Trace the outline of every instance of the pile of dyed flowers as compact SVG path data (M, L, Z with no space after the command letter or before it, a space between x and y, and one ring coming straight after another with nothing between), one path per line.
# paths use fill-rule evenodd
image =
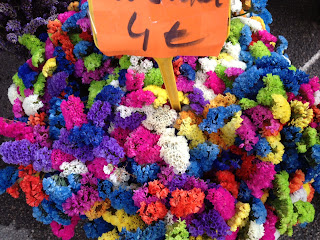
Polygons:
M0 49L18 52L21 54L21 52L24 48L18 43L18 37L26 33L33 34L37 34L41 39L46 40L46 35L40 33L45 32L46 26L49 20L54 20L59 14L67 9L72 10L77 10L78 6L76 2L71 4L71 0L8 0L1 0L0 5Z
M0 145L0 153L5 162L12 165L0 171L0 193L6 192L15 197L25 193L27 203L33 207L33 215L38 221L51 225L54 234L66 240L72 238L78 221L85 221L84 227L87 237L101 240L124 239L158 240L163 239L260 239L267 240L276 239L282 234L292 235L294 225L304 226L313 221L315 212L311 202L315 191L320 192L320 141L318 132L320 120L320 85L318 77L311 78L305 73L295 68L284 53L288 42L282 37L277 38L270 33L268 25L272 21L270 13L266 10L266 1L244 1L234 0L232 6L231 33L218 57L174 57L173 62L182 109L179 113L171 109L158 66L153 59L133 56L106 57L94 45L87 13L88 4L83 0L79 5L79 10L62 13L55 20L48 23L47 39L25 34L18 41L30 51L32 56L15 74L7 95L13 106L14 120L0 119L0 134L16 139Z

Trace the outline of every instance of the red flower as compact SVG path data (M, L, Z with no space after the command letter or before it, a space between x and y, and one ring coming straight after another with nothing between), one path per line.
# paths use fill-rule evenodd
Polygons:
M179 218L180 217L186 217L190 214L199 212L200 210L203 206L205 195L201 190L202 189L195 188L193 189L188 191L184 190L180 190L178 189L172 192L172 199L170 199L171 210L172 214L173 214Z
M238 191L239 189L240 183L235 180L235 178L234 174L229 171L218 171L217 173L218 181L219 181L221 186L228 190L236 199L238 195Z
M141 203L141 206L139 210L138 209L139 215L140 215L142 220L149 225L154 221L157 221L164 218L166 215L168 211L163 203L158 200L158 201L148 204L148 205L144 202Z
M164 186L159 180L154 180L153 182L149 182L148 190L150 194L157 196L159 199L163 199L166 198L169 193L169 189Z

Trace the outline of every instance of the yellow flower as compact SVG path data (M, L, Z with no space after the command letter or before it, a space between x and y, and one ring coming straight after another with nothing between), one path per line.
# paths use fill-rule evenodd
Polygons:
M180 126L180 130L178 133L179 136L184 136L189 140L191 140L191 142L189 145L190 148L194 148L195 147L199 144L202 143L204 143L206 140L205 136L198 126L199 125L193 124L192 125L192 120L190 117L186 117L188 118L182 120L182 124Z
M168 97L167 91L166 90L154 85L150 85L142 89L145 91L149 91L153 92L156 98L153 104L154 107L157 108L167 103Z
M291 116L292 120L291 120L290 124L301 128L301 133L303 129L309 125L313 118L313 110L311 109L309 109L309 102L307 102L303 104L302 102L295 100L290 102L291 110Z
M120 237L117 232L116 229L113 229L113 230L106 233L102 234L102 236L97 239L99 240L116 240L120 238Z
M220 129L223 135L222 136L223 139L227 147L233 146L235 141L236 135L236 130L240 127L243 120L241 117L242 113L240 110L239 112L235 113L235 114L231 120L222 128Z
M51 58L49 59L48 59L43 67L42 72L45 77L53 76L52 75L54 71L55 71L57 67L56 58Z
M269 196L269 192L266 190L261 198L261 200L264 204L266 202Z
M258 21L260 24L261 22L261 25L264 31L265 29L266 31L266 27L264 21L261 17L255 16L251 17L251 19Z
M218 58L219 60L223 59L227 61L231 61L235 59L230 55L227 53L223 52L219 54Z
M284 153L284 145L280 142L281 138L280 132L277 136L267 136L266 138L272 150L273 151L266 156L267 157L262 157L258 156L259 159L266 162L271 162L274 164L278 164L282 161L282 157Z
M139 215L133 215L129 216L123 209L116 211L113 215L110 211L106 211L102 216L105 221L110 223L118 228L118 232L122 230L122 228L126 228L129 231L136 231L136 230L138 227L142 229L144 226L145 225Z
M238 202L236 205L236 213L232 218L227 221L227 223L230 227L230 230L234 232L236 231L238 227L242 227L244 226L246 222L245 219L248 218L250 211L250 204L246 203Z
M105 201L96 201L89 211L85 212L85 214L91 222L94 219L100 218L109 207L110 209L111 203L110 201L107 197Z
M182 91L178 91L178 95L180 103L185 104L189 105L188 104L190 103L189 99L186 94L185 95Z
M283 124L287 123L290 119L291 115L291 108L286 98L279 94L273 94L272 97L274 103L271 109L272 112L275 119L279 119L282 124Z

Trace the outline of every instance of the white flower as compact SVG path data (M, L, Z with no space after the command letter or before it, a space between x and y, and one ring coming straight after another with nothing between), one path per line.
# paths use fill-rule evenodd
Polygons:
M229 54L233 59L234 57L234 60L239 60L240 53L241 51L241 47L239 43L233 45L231 42L227 42L224 44L223 51L224 52L225 52Z
M314 94L315 101L314 105L316 105L320 104L320 90L317 90Z
M300 200L304 202L307 202L307 197L308 195L304 188L302 188L298 190L291 194L290 195L292 202L293 203L298 202Z
M44 106L42 102L38 99L38 95L30 95L24 99L22 106L24 110L24 111L28 116L36 114L38 110Z
M116 88L119 87L119 81L118 80L115 80L111 81L109 85L110 85Z
M201 68L205 73L210 71L214 71L217 65L218 65L217 60L213 59L209 59L208 57L203 57L205 58L199 58L198 60L201 66Z
M275 240L278 240L279 239L281 235L279 231L276 229L276 232L274 234Z
M114 131L115 127L115 124L111 122L110 123L110 124L108 128L108 133L110 134Z
M170 126L174 123L177 118L177 112L169 107L170 106L166 105L164 106L154 110L153 106L148 106L144 107L144 111L147 116L147 118L141 123L149 130L153 130L157 132L159 134L163 133L166 129L166 128Z
M17 87L15 84L11 84L11 85L8 89L8 98L11 104L13 105L16 98L19 98L22 103L24 99L24 98L20 96L18 92Z
M242 2L239 0L231 0L231 12L238 14L239 14L242 9Z
M212 89L207 88L204 84L208 76L207 74L200 71L199 70L196 74L196 77L194 87L200 89L203 93L203 97L207 100L209 101L213 99L217 96Z
M252 32L257 32L261 30L263 30L261 23L256 20L252 19L253 18L241 17L236 17L239 18L242 23L249 26Z
M224 59L220 59L222 60L219 60L222 66L229 68L241 68L242 70L246 70L247 66L245 62L240 61L236 60L233 60L229 61Z
M119 186L124 183L128 181L130 177L127 171L123 168L117 168L117 169L113 171L110 175L109 179L113 184L115 187Z
M84 174L88 172L86 165L77 159L76 159L70 162L63 162L59 167L63 172L60 173L61 178L62 177L66 177L71 174Z
M161 146L160 155L164 160L167 164L173 167L173 170L176 174L185 172L190 164L189 159L190 159L188 143L185 137L183 136L177 136L161 135L157 145Z
M146 73L150 70L151 70L153 66L153 62L147 59L146 59L142 61L140 65L141 71L141 72Z
M128 68L137 72L142 73L147 73L151 68L152 70L153 65L152 61L151 61L147 59L142 60L143 58L144 57L132 56L130 58L131 66Z
M122 105L121 105L117 107L116 110L116 111L120 112L120 114L121 118L125 118L131 116L131 114L139 110L138 108L129 107ZM140 111L142 111L141 108Z
M264 228L263 224L257 224L256 221L250 221L250 223L248 233L248 238L246 239L251 240L257 240L261 239L264 235Z
M133 67L138 66L140 58L141 60L142 58L143 57L135 56L131 56L130 59L130 61Z
M169 210L164 218L164 222L166 223L166 226L169 226L174 224L174 216L171 212L170 210Z
M104 174L105 173L107 175L109 175L116 169L114 165L110 164L106 165L103 167Z

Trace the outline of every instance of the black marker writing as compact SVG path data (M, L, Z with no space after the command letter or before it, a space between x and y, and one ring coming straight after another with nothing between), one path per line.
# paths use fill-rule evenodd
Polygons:
M185 29L179 30L180 23L181 22L177 21L168 32L164 33L165 40L166 44L169 48L182 47L184 47L194 45L199 43L205 39L203 38L189 42L183 43L176 43L178 44L171 43L174 41L179 38L185 37L187 35L187 31Z
M149 34L150 33L149 29L146 29L144 32L140 33L135 33L132 31L132 27L136 19L138 13L134 12L129 21L127 28L129 35L132 38L138 38L144 35L143 50L146 51L148 46Z

